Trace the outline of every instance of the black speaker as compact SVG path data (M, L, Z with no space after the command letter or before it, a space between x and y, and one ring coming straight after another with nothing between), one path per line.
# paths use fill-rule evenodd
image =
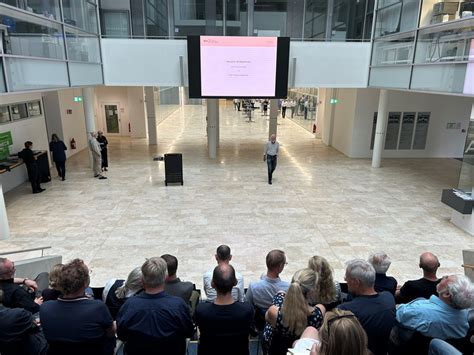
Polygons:
M182 153L172 153L164 155L165 169L165 183L166 187L169 183L181 183L183 186L183 174L182 157Z

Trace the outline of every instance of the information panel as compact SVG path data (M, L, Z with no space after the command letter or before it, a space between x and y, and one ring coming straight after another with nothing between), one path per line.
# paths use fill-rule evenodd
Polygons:
M413 134L414 130L416 113L414 112L404 112L403 115L402 124L399 143L398 149L402 150L407 149L411 149L412 142L413 138Z
M413 149L416 149L421 150L425 149L427 137L429 123L430 117L430 113L428 112L419 112L418 115L416 124L414 141L413 145Z
M392 150L397 149L399 130L400 128L401 112L390 112L389 114L386 133L385 148L387 150Z

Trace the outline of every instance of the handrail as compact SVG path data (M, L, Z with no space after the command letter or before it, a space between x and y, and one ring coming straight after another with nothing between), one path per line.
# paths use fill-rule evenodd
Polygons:
M462 267L465 268L474 270L474 265L463 264Z
M41 257L45 256L44 255L44 250L53 248L51 246L48 246L44 247L32 248L30 249L18 250L7 252L0 252L0 255L6 255L22 253L41 250Z

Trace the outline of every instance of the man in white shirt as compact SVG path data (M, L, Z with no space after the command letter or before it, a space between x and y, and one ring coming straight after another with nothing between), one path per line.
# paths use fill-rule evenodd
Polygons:
M99 142L97 140L97 134L94 132L90 132L89 141L89 148L92 154L93 163L94 177L101 179L106 179L108 178L104 176L103 177L102 172L101 164L102 166L101 150Z
M268 171L268 182L271 186L272 182L272 175L277 165L277 158L279 150L279 144L276 140L276 136L277 135L273 134L270 136L270 140L266 143L264 152L263 161L267 161Z
M214 302L217 296L217 292L212 286L213 269L206 272L203 276L203 281L204 289L208 302ZM245 295L244 292L244 282L243 277L240 273L236 272L235 274L237 281L237 285L233 287L232 291L232 295L233 299L237 302L244 302ZM226 245L222 245L217 248L215 256L218 265L229 264L232 258L231 251L230 247Z

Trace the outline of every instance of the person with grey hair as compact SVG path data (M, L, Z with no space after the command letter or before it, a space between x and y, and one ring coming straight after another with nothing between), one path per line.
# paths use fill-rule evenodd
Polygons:
M409 303L400 305L397 311L396 317L401 326L417 331L427 337L436 338L444 340L449 339L457 339L465 337L469 329L468 316L470 308L474 308L474 284L464 275L451 275L443 277L437 287L438 296L433 295L428 299L424 299L420 298Z
M145 261L141 268L144 291L128 300L120 309L117 316L117 334L119 339L125 342L125 352L129 355L149 353L158 346L167 354L184 354L186 338L191 337L193 333L193 326L189 308L182 298L169 295L164 292L167 275L167 263L162 257L153 257Z
M95 179L96 178L103 179L107 179L107 177L103 176L102 173L102 162L101 149L99 141L97 139L97 133L93 132L90 132L89 135L89 141L88 139L89 146L92 156L92 162L94 174Z
M374 355L379 355L386 354L390 332L395 323L395 303L394 298L390 293L385 291L379 293L374 289L374 285L376 277L376 272L373 266L367 261L360 259L354 259L347 263L345 278L348 287L348 291L354 296L353 300L342 304L338 306L339 309L351 311L357 318L366 332L368 337L368 347Z
M377 292L387 291L394 295L396 291L397 285L397 280L393 277L385 275L391 264L391 260L385 252L381 251L380 252L376 252L369 255L368 262L374 267L376 274L375 282L374 287Z

